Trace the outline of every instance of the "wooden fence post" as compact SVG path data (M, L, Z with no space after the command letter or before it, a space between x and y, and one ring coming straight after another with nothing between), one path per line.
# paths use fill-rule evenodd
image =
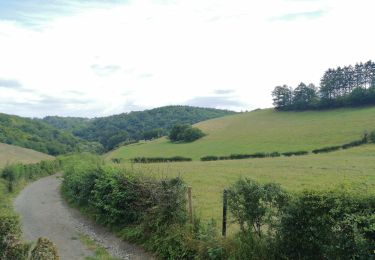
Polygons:
M223 211L222 228L222 236L226 237L227 221L227 191L228 190L224 189L223 196Z
M188 208L189 220L192 225L193 223L193 216L192 201L192 188L190 185L187 190L188 192Z

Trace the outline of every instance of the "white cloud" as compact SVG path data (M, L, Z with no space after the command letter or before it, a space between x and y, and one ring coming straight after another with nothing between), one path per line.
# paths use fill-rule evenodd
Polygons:
M84 8L63 16L48 14L53 17L36 30L16 21L0 21L0 78L13 79L21 82L25 88L34 90L33 94L14 90L2 90L1 95L15 104L37 102L39 96L47 96L64 100L69 99L68 91L77 91L82 94L77 97L88 102L83 103L75 102L59 109L50 108L42 111L29 107L15 112L24 115L44 116L48 114L101 116L137 108L146 108L174 104L183 104L190 100L203 101L218 89L235 89L237 96L236 102L243 105L237 109L248 109L271 106L270 92L278 83L296 85L301 81L319 83L319 78L328 67L344 65L375 58L373 50L375 39L371 34L371 28L375 18L372 14L374 5L372 0L349 1L345 0L321 0L309 1L287 0L254 1L242 0L211 0L165 1L135 0L122 5L102 6ZM8 106L0 104L1 112L11 112Z

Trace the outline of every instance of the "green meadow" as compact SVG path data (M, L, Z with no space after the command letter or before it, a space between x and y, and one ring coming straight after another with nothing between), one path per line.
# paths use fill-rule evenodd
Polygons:
M34 163L38 162L42 160L53 159L54 157L46 154L29 149L24 148L16 146L0 143L0 168L1 168L7 164L16 163Z
M344 189L348 192L364 193L375 193L375 145L369 144L361 147L325 154L311 155L296 157L287 157L255 159L202 162L198 161L175 163L135 164L124 163L123 167L157 178L166 178L178 176L182 177L188 185L192 187L194 209L196 214L205 220L214 219L219 222L221 221L222 207L222 194L224 189L240 178L251 178L262 183L271 182L276 182L289 191L298 192L307 189L325 190L332 189Z
M341 145L361 138L365 131L369 132L375 130L375 107L368 107L319 111L293 112L277 112L272 109L260 110L233 115L201 122L195 125L208 134L203 138L191 143L171 143L166 137L150 141L121 147L105 155L105 159L118 158L125 159L123 166L157 178L165 178L179 176L183 178L188 185L192 186L194 209L196 214L206 220L213 219L220 221L222 212L222 191L240 178L251 178L261 182L276 182L289 191L298 192L307 189L344 189L348 192L365 193L375 193L375 145L370 144L355 148L324 154L301 156L238 160L234 160L203 162L199 161L200 157L208 155L228 155L236 153L281 152L305 150L310 152L315 149L330 146ZM178 155L193 158L193 162L141 164L130 164L126 159L142 156L147 157L169 157Z
M371 131L375 129L375 107L368 107L364 108L351 108L322 111L290 112L276 112L272 109L267 109L227 116L198 123L194 125L202 130L208 135L192 143L171 143L166 137L154 140L121 147L105 155L106 158L121 158L128 159L140 156L149 157L159 156L164 157L179 156L190 157L197 161L201 156L212 155L229 155L235 153L276 152L282 152L304 150L309 151L327 146L339 145L360 139L365 131Z

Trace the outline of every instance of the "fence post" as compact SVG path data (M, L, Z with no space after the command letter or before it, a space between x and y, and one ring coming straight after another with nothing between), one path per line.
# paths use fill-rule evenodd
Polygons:
M226 230L227 226L226 228L227 222L227 191L228 190L224 189L223 196L223 211L222 228L222 236L226 237Z
M189 220L192 225L193 222L193 214L192 210L193 212L192 205L192 187L190 186L189 185L187 190L188 192L188 206Z

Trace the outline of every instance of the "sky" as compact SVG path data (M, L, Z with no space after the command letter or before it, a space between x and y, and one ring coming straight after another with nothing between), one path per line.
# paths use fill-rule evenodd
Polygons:
M320 78L326 69L375 59L375 37L373 33L375 1L371 0L268 0L261 1L241 0L80 0L0 0L0 112L30 117L43 117L49 115L91 117L97 117L169 105L187 105L218 108L240 111L272 107L271 92L275 86L285 84L295 87L301 82L319 84Z

